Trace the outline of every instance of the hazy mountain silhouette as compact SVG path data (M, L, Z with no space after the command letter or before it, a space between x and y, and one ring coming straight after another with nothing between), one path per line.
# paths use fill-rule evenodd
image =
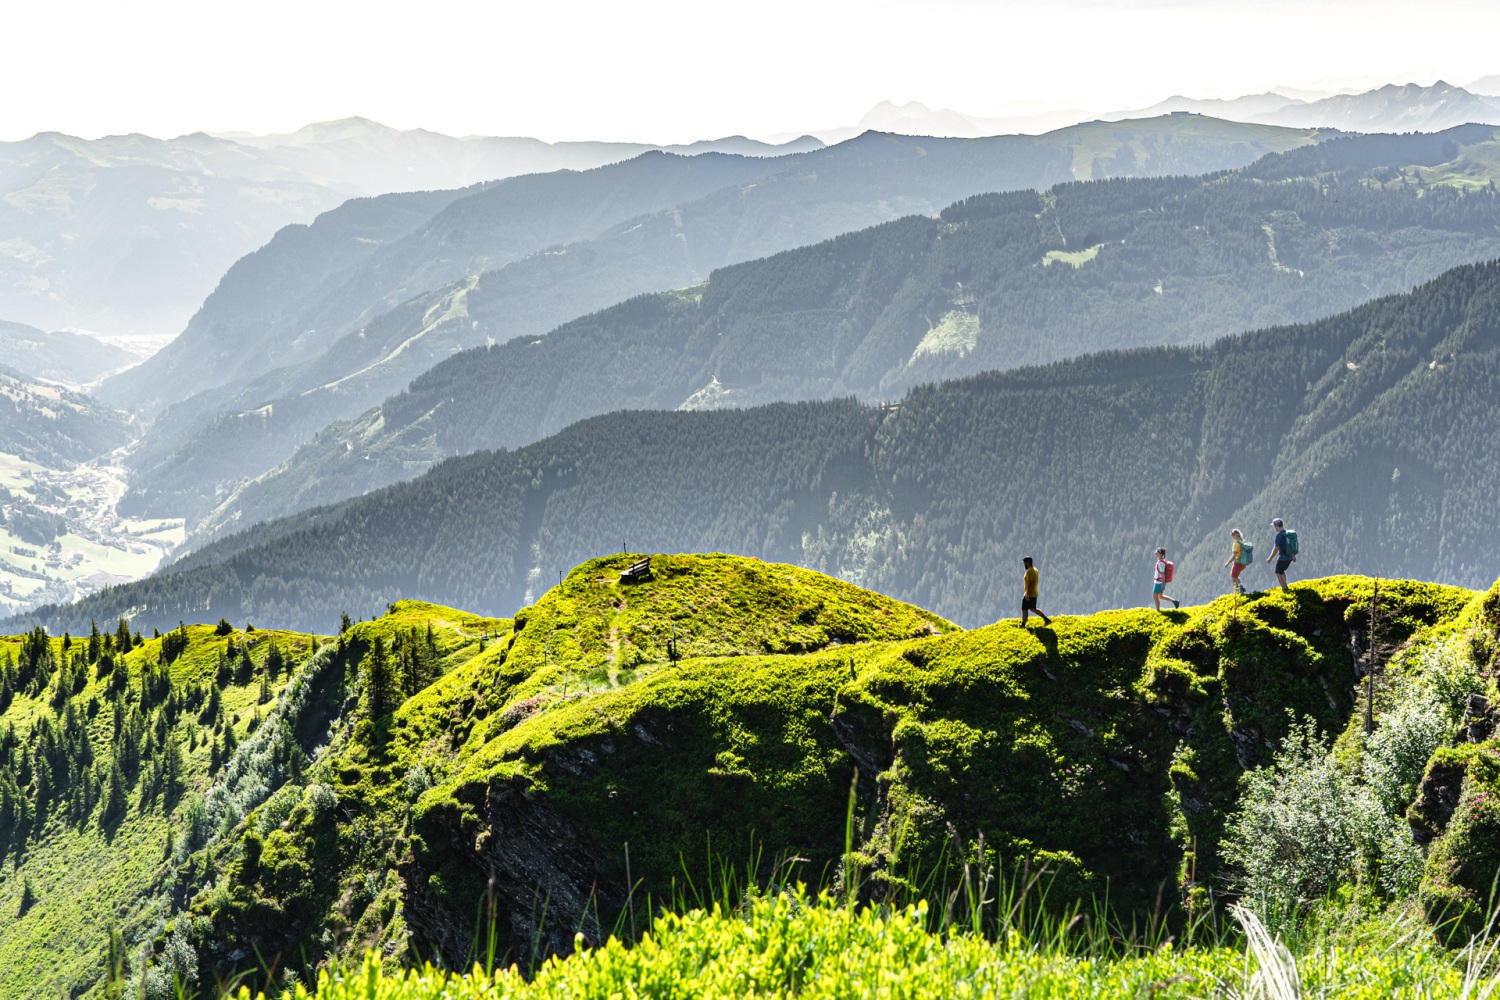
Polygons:
M632 157L655 146L644 143L546 143L528 138L452 137L422 130L398 131L360 118L309 126L289 135L220 137L197 133L164 141L137 134L86 140L51 132L0 146L0 316L46 329L76 327L104 332L167 333L178 331L229 266L287 224L308 221L350 197L398 191L458 188L482 181L542 170L587 168ZM732 136L723 146L745 156L812 149L821 143L808 137L777 148ZM720 148L713 142L692 145L693 152Z

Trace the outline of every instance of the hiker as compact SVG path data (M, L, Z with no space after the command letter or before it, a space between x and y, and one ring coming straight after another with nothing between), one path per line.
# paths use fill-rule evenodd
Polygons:
M1235 594L1243 595L1245 591L1243 586L1240 582L1240 577L1246 566L1253 562L1253 546L1244 540L1241 530L1236 528L1231 530L1230 535L1232 543L1232 550L1230 559L1225 563L1225 567L1232 567L1231 572L1232 589Z
M1270 523L1276 530L1272 552L1267 558L1266 563L1276 560L1275 573L1281 588L1285 591L1289 591L1285 573L1290 565L1297 560L1298 547L1297 532L1285 530L1283 519L1276 517Z
M1052 620L1037 605L1039 594L1039 573L1033 563L1032 557L1028 556L1022 559L1024 570L1024 587L1021 608L1021 626L1026 627L1029 613L1034 611L1041 617L1045 626L1050 626Z
M1153 596L1156 610L1161 611L1161 603L1163 599L1171 601L1175 609L1181 605L1178 599L1164 593L1165 585L1172 580L1175 572L1175 565L1166 559L1167 550L1163 547L1159 547L1155 554Z

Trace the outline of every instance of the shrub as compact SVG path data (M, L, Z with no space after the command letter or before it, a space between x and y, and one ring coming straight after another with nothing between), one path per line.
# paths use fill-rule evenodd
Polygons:
M1369 812L1369 803L1359 801L1361 789L1349 781L1322 743L1312 719L1295 723L1271 765L1245 773L1240 808L1227 820L1223 856L1239 869L1236 887L1259 913L1284 912L1307 900L1321 898L1343 882L1356 880L1366 839L1361 828Z

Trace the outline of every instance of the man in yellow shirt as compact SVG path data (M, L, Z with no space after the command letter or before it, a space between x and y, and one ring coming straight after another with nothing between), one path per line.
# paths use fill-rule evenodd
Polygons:
M1052 620L1037 605L1039 594L1039 572L1033 564L1032 556L1023 557L1024 575L1024 589L1022 603L1021 623L1022 627L1026 626L1030 612L1035 611L1042 619L1045 626L1050 626Z

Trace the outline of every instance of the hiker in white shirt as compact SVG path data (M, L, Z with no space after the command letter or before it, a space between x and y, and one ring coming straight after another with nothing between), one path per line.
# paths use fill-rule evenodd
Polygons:
M1153 598L1156 610L1161 611L1161 603L1163 599L1171 601L1175 609L1180 606L1179 600L1163 592L1168 580L1169 564L1166 558L1167 549L1160 547L1155 552Z

